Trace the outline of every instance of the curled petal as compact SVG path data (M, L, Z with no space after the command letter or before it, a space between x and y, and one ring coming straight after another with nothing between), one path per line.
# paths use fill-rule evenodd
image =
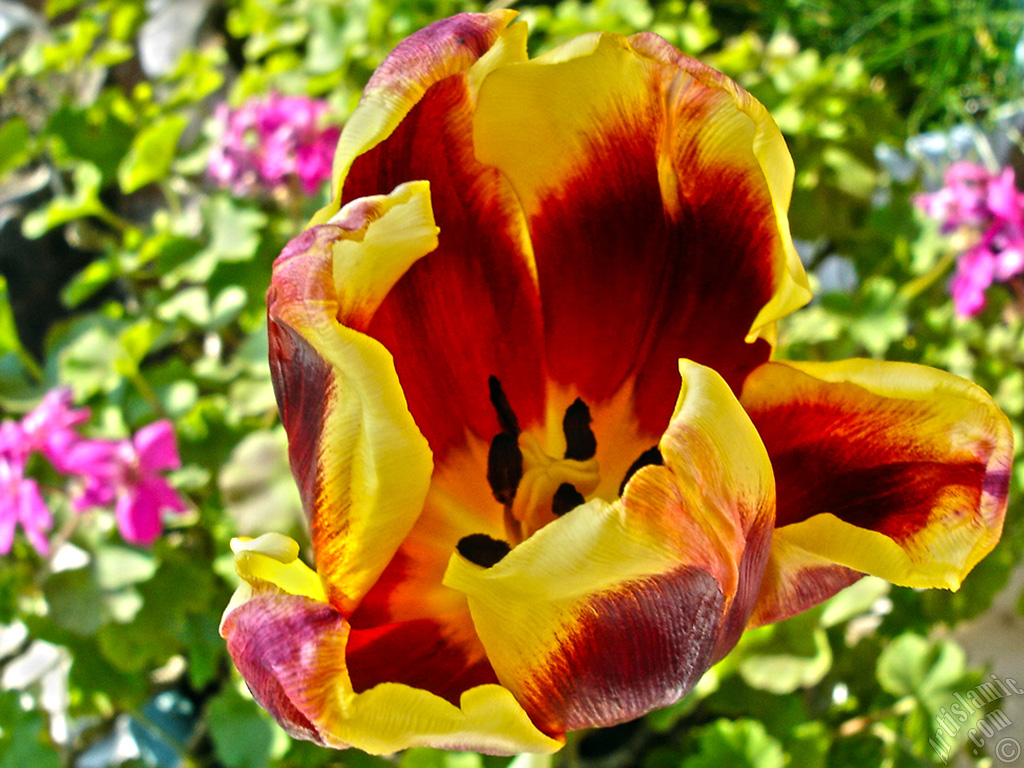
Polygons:
M400 186L390 195L358 200L341 210L329 223L312 228L291 243L276 261L268 301L271 368L281 416L289 438L290 461L310 523L319 572L329 586L330 600L343 612L350 612L379 575L421 512L432 469L431 452L411 417L389 353L379 343L347 326L360 324L405 269L437 244L426 182Z
M353 631L343 616L318 594L315 575L297 560L297 546L286 537L274 536L235 544L237 566L244 581L225 613L220 627L231 655L258 702L272 714L290 735L335 748L356 747L378 755L420 745L503 754L525 751L553 752L562 745L535 728L508 690L494 684L476 686L464 692L458 707L429 692L389 681L356 694L348 672L347 651Z
M771 561L754 620L756 624L775 621L809 607L855 579L858 573L870 573L904 586L958 588L965 575L996 545L1002 529L1012 456L1012 438L1008 421L982 389L951 374L912 364L852 360L836 363L769 363L756 370L746 381L741 399L768 448L778 485L778 512Z
M623 498L611 504L597 499L578 507L544 527L488 569L475 564L458 553L451 557L444 584L467 594L473 622L500 682L510 689L544 731L557 732L624 721L681 698L737 635L752 610L758 584L770 541L774 498L771 468L757 434L722 378L711 370L685 361L680 367L685 380L676 413L661 443L666 465L643 467L630 479Z

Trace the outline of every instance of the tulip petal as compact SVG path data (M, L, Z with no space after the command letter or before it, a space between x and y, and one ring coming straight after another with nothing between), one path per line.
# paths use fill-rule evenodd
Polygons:
M710 369L682 361L683 387L672 421L660 444L665 464L643 467L629 480L623 498L611 504L596 499L574 509L535 533L488 569L454 554L445 575L445 584L467 594L473 622L500 682L511 690L543 730L553 732L621 722L677 700L690 689L728 643L734 643L752 608L770 543L774 497L771 466L755 430L723 379Z
M476 161L472 137L473 83L482 75L475 69L434 83L385 140L353 161L343 189L343 201L379 194L410 180L427 179L440 233L437 249L408 270L389 292L364 330L390 350L413 417L433 450L438 464L446 461L450 453L463 448L470 434L489 442L499 428L489 397L488 378L498 377L524 428L543 419L545 386L540 306L530 240L518 200L501 173ZM500 36L510 50L516 50L523 25L515 25ZM495 64L488 58L481 58L480 67Z
M355 634L342 615L329 604L318 599L315 581L308 579L311 572L297 560L297 546L284 537L272 536L235 544L237 569L244 580L224 615L220 628L232 657L258 702L293 736L338 749L353 746L378 755L420 745L503 754L526 751L554 752L562 743L537 730L509 691L496 684L479 685L464 692L458 707L429 692L398 683L384 682L356 694L348 670L350 644Z
M325 224L312 228L291 243L276 261L268 301L271 368L279 407L289 440L290 461L308 517L320 575L326 582L331 603L348 615L381 572L420 513L433 469L430 450L411 417L388 351L376 341L350 327L366 321L396 278L436 244L436 231L430 211L428 185L420 182L401 186L390 195L354 201Z
M395 130L432 85L452 75L468 70L494 47L517 14L505 8L487 13L462 13L433 23L406 38L381 64L367 83L357 108L348 119L339 141L332 173L334 181L332 202L313 217L311 224L321 224L341 208L342 185L354 159L375 147ZM525 25L514 34L523 38L521 57L525 59ZM499 45L501 53L515 57L515 51ZM491 56L490 66L497 64Z
M741 399L763 439L771 457L778 485L778 510L771 562L753 622L766 624L805 609L855 580L859 572L877 575L901 586L958 588L966 574L994 547L1001 533L1012 458L1012 437L1007 419L982 389L951 374L917 365L858 360L833 363L769 363L754 371L745 383Z
M525 210L537 262L549 374L557 384L573 385L588 404L607 400L634 376L637 411L644 433L661 433L676 386L675 360L683 356L717 369L737 392L745 373L767 359L771 346L759 336L770 336L773 320L806 302L810 295L784 219L793 169L779 132L764 108L726 78L676 52L672 60L647 37L630 40L610 35L590 35L528 62L494 70L481 85L474 120L474 140L479 160L500 169L509 179Z

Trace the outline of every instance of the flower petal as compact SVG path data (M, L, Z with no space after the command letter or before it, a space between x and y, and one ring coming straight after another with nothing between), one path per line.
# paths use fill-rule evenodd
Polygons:
M147 473L152 473L180 468L180 463L175 432L172 423L168 420L164 419L142 427L134 436L133 441L141 470Z
M500 681L514 693L545 732L557 732L624 721L679 699L737 636L751 611L770 542L774 498L771 466L755 430L723 379L712 370L684 361L679 367L685 379L675 415L660 444L666 465L642 467L629 481L622 499L610 504L597 499L572 510L522 542L496 564L486 569L457 554L451 557L444 584L467 594L474 624Z
M492 49L467 72L452 75L431 85L382 143L354 159L343 187L343 201L379 194L410 180L427 179L440 232L438 248L427 258L411 266L386 297L365 330L391 352L412 414L440 463L465 444L468 433L490 441L498 427L488 393L488 376L499 378L525 429L543 417L544 377L540 307L531 247L519 202L501 173L476 161L472 137L475 84L492 65L525 56L525 26L520 24L503 31Z
M389 354L379 343L346 325L358 325L373 311L394 280L437 243L426 183L405 184L389 195L355 201L341 210L329 223L310 229L290 244L276 261L268 301L271 370L281 415L289 440L290 460L310 522L317 563L334 606L349 613L383 569L420 513L432 470L431 453L409 412Z
M772 320L805 302L810 295L784 221L793 167L777 129L762 106L726 78L675 52L672 60L646 37L629 40L611 35L589 35L529 62L496 69L481 84L474 120L474 138L478 159L504 172L524 207L536 257L549 373L557 384L575 385L588 404L607 400L635 375L635 398L643 431L659 435L666 422L676 386L675 360L683 356L717 369L737 391L745 373L768 358L770 345L754 338L770 335Z
M149 546L157 539L162 531L162 521L159 507L153 499L140 493L136 487L124 490L118 497L115 507L115 517L118 529L125 540L133 544Z
M313 217L312 224L323 223L341 208L342 185L354 159L375 147L395 130L432 85L452 75L466 71L497 44L507 27L517 15L515 11L501 9L487 13L463 13L437 21L411 35L398 45L373 74L364 90L358 106L347 121L336 151L333 170L334 184L332 202ZM525 28L519 32L523 36L522 57L525 58Z
M496 684L479 685L465 692L458 707L436 695L401 684L385 682L355 694L348 670L348 647L354 632L340 613L315 596L315 583L303 572L311 573L295 559L298 547L279 536L236 543L236 562L245 580L225 613L220 627L232 657L258 702L293 736L336 748L353 746L378 755L417 745L508 754L524 751L553 752L562 744L537 730L509 692Z
M917 365L858 360L833 363L769 363L755 370L745 383L741 399L763 439L771 457L778 485L778 513L771 561L754 623L773 622L813 605L856 579L856 572L871 573L903 586L956 588L973 566L995 546L1002 529L1012 456L1012 439L1008 421L982 389L951 374Z

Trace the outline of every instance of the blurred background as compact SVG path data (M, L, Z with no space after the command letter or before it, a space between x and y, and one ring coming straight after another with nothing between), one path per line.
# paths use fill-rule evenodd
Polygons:
M437 0L0 0L0 420L0 708L0 768L210 767L505 768L512 759L414 749L391 758L332 752L291 740L250 700L216 630L235 583L228 544L232 536L278 531L306 539L267 371L264 300L272 259L325 200L333 143L373 69L403 37L438 18L491 4ZM991 392L1012 420L1020 444L1024 384L1024 179L1024 8L1018 0L664 0L567 0L513 5L530 24L533 55L587 30L652 31L733 77L765 104L786 136L798 172L790 222L815 290L815 302L783 323L778 356L796 359L878 358L920 362L967 376ZM1016 470L1004 539L957 592L917 592L866 578L824 605L778 625L752 631L682 702L631 724L576 735L554 761L575 768L809 768L1024 765L1024 693L990 701L965 723L948 724L949 707L985 682L1015 680L1024 691L1024 535L1020 467ZM18 456L12 435L37 448Z

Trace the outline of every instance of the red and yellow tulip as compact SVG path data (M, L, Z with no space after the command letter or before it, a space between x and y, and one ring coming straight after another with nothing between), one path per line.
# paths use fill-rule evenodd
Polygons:
M954 588L1000 538L1013 448L1008 421L979 387L944 372L913 365L860 360L814 364L771 361L775 322L810 298L786 221L794 169L781 135L764 108L728 78L681 54L655 35L586 35L533 60L526 57L526 29L510 10L441 20L404 41L377 70L342 135L335 162L333 200L277 259L268 296L271 369L294 470L310 524L315 572L301 561L297 543L276 533L234 543L241 583L221 623L231 655L257 700L295 737L382 754L418 744L497 753L557 751L568 730L621 722L677 700L754 624L777 621L816 604L869 572L901 585Z

